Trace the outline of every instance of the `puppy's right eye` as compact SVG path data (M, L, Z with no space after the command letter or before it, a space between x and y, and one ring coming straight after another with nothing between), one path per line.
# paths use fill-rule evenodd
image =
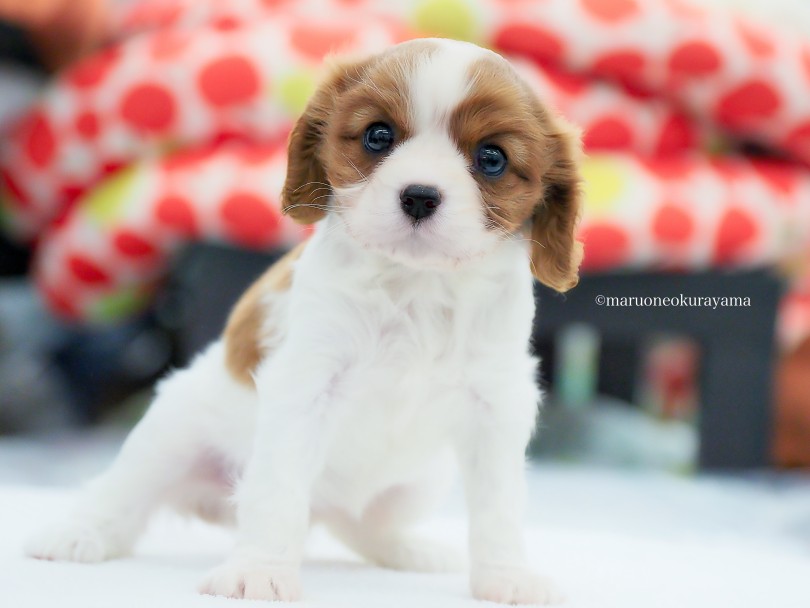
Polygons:
M477 170L487 177L492 178L500 177L504 172L508 163L507 158L504 152L500 147L489 144L483 144L477 149L474 165Z
M383 152L391 147L394 141L394 131L387 123L378 122L370 125L366 130L363 137L363 145L367 151L377 154Z

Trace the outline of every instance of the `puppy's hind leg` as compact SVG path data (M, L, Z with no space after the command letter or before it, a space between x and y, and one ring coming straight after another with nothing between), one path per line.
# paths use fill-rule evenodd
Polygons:
M49 560L96 562L125 555L130 552L152 513L165 499L168 489L182 483L191 466L196 446L200 441L189 423L194 405L195 385L200 383L198 366L203 368L210 351L195 361L191 368L177 372L159 385L156 396L147 413L130 434L117 457L109 468L84 488L75 505L64 519L34 535L25 546L25 552L32 557Z
M323 521L332 533L351 549L373 564L389 569L420 572L458 572L465 569L466 561L463 552L454 547L422 536L411 529L415 523L433 511L444 496L449 483L450 463L443 462L441 466L437 466L429 477L417 482L393 486L382 493L371 503L360 518L338 511L330 512L324 516Z

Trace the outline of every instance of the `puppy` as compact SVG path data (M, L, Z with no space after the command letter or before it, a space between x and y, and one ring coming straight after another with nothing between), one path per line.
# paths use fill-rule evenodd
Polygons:
M432 38L403 43L368 59L335 65L292 130L282 210L301 223L319 223L313 236L269 269L235 305L222 337L185 368L160 383L153 403L108 470L90 484L67 519L30 541L28 554L43 559L95 562L128 554L156 507L167 504L211 521L236 524L233 553L202 582L202 593L232 597L289 601L301 598L299 572L307 529L319 521L362 557L386 568L441 572L458 566L452 552L413 535L408 529L435 506L454 464L462 473L469 510L470 583L475 598L505 603L546 603L553 598L548 586L529 569L520 528L524 497L524 451L535 426L539 395L535 380L536 360L527 352L534 311L532 275L560 292L575 286L582 248L574 237L579 205L578 144L570 129L544 107L501 56L471 44Z

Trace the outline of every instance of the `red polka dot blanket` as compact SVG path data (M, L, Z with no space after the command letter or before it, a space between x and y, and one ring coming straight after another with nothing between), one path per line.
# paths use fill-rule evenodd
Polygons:
M277 197L285 173L285 136L313 90L324 55L331 52L370 53L412 36L435 35L470 40L507 55L543 98L582 128L586 149L586 211L580 231L586 247L585 270L625 267L685 269L762 265L809 257L810 239L810 45L788 35L677 0L161 0L146 0L120 16L114 43L60 75L1 145L0 155L1 220L11 234L37 242L35 277L51 308L68 318L94 321L117 320L145 306L176 251L192 239L214 240L267 250L302 239L307 232L280 215ZM785 319L810 328L809 297L799 290L789 299Z

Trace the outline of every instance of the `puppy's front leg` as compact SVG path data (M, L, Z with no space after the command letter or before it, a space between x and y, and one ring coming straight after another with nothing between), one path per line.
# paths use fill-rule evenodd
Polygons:
M464 480L469 513L470 573L471 590L475 598L506 604L546 604L556 602L559 598L549 583L530 569L527 563L522 527L526 489L525 478L525 450L533 430L538 394L532 382L526 382L521 388L514 383L500 391L473 390L466 425L459 444L459 460Z
M341 373L327 360L314 363L312 354L305 358L281 352L268 364L259 369L256 380L260 403L253 452L237 490L237 535L235 548L225 563L212 571L200 586L203 593L237 598L291 601L301 599L299 572L310 515L310 490L324 464L335 412L334 395L341 382Z

